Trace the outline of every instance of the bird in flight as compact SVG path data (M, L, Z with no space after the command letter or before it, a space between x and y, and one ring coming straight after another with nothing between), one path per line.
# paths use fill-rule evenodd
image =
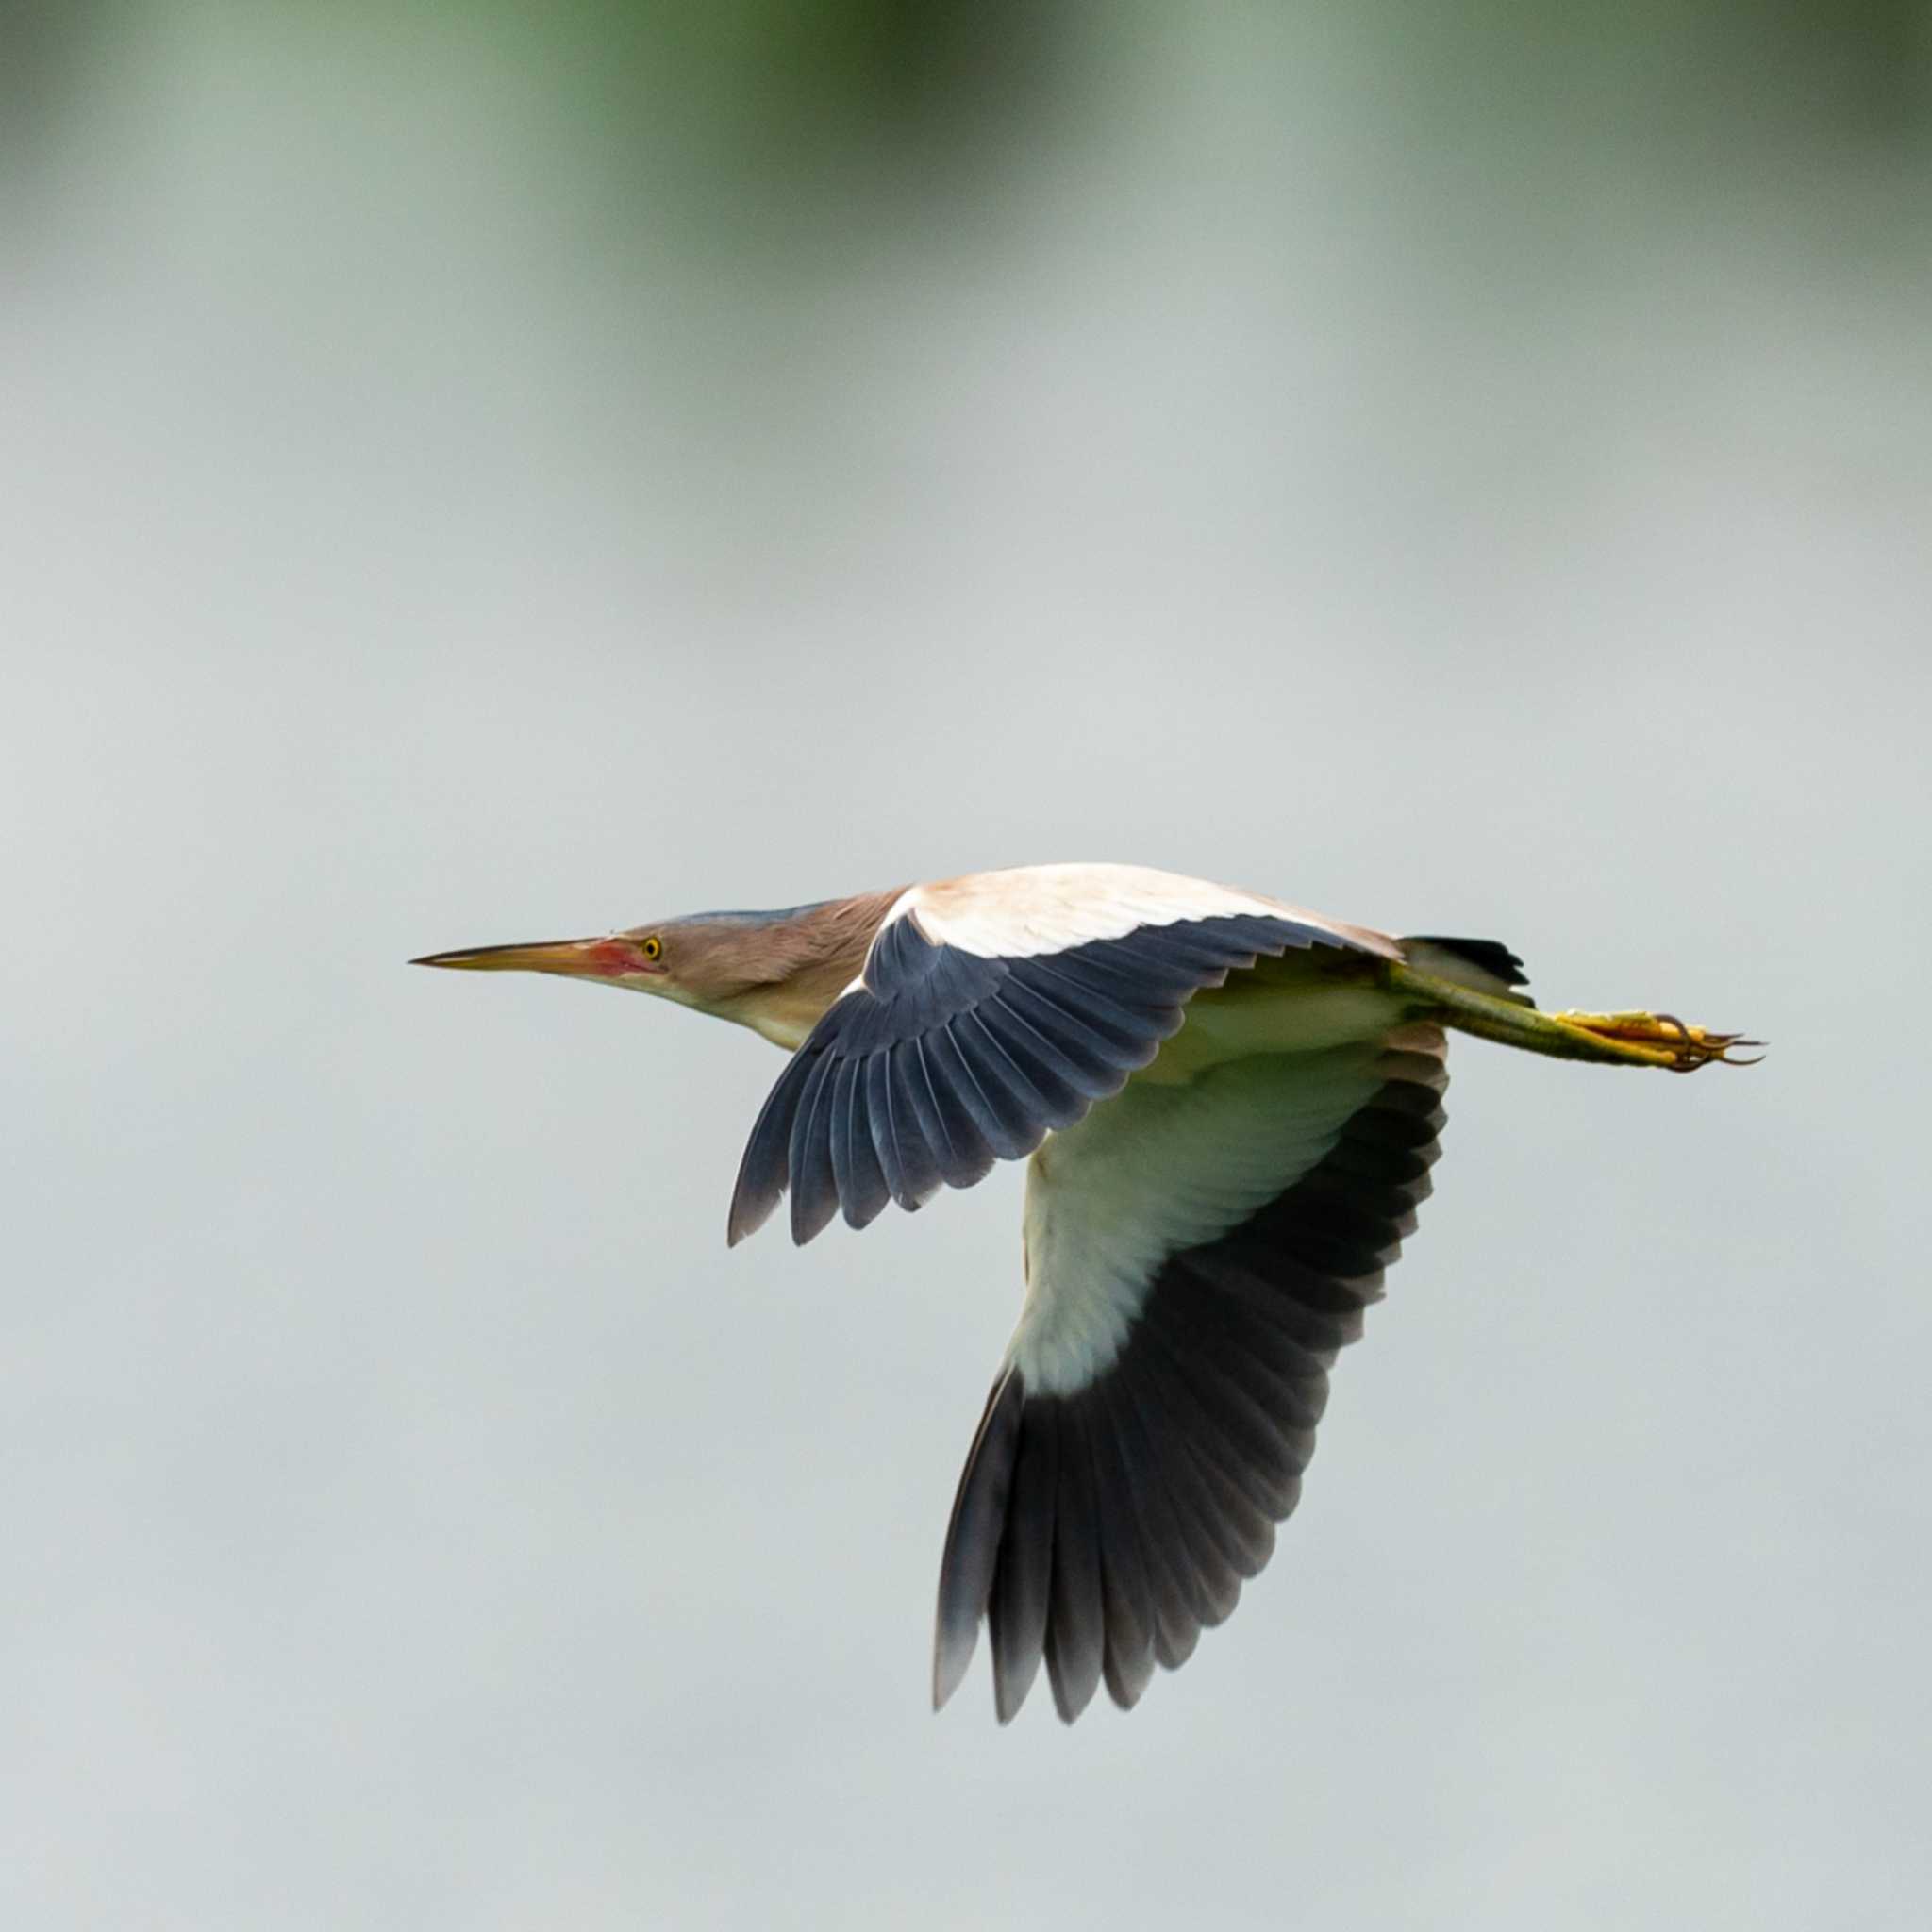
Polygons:
M1521 961L1496 941L1383 935L1249 891L1135 866L1063 864L994 871L768 912L713 912L658 921L593 939L442 952L412 963L466 970L542 972L640 991L748 1026L791 1055L751 1130L728 1213L732 1244L759 1228L788 1193L791 1235L803 1244L841 1213L852 1228L984 1178L997 1161L1026 1159L1024 1305L960 1477L941 1559L933 1667L935 1707L956 1690L987 1624L998 1720L1015 1715L1044 1663L1059 1717L1075 1720L1102 1684L1124 1710L1230 1613L1297 1501L1338 1350L1356 1339L1426 1193L1444 1116L1446 1029L1560 1058L1683 1072L1740 1059L1751 1041L1650 1012L1542 1013L1524 992Z

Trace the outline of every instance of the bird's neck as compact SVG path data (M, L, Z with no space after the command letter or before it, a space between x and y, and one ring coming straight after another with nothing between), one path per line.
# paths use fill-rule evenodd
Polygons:
M708 1009L744 1025L789 1051L796 1050L816 1024L859 974L876 929L904 889L897 889L825 902L787 917L782 927L769 929L756 981L728 992Z

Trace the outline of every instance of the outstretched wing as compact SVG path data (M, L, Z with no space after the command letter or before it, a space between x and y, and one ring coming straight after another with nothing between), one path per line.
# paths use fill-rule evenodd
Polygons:
M1019 1708L1044 1657L1059 1716L1071 1723L1104 1681L1123 1709L1137 1702L1158 1663L1175 1669L1269 1558L1276 1524L1294 1508L1338 1349L1355 1339L1428 1188L1447 1080L1442 1032L1413 1023L1364 1045L1227 1060L1182 1086L1137 1085L1048 1144L1029 1169L1026 1221L1029 1293L960 1482L942 1559L935 1647L935 1704L944 1703L965 1674L983 1617L991 1624L996 1709L1003 1723Z
M971 1187L998 1160L1023 1158L1122 1087L1180 1026L1187 1000L1260 958L1317 947L1397 957L1391 941L1253 894L1134 867L1049 865L911 888L883 920L859 977L808 1035L773 1090L753 1130L739 1174L728 1226L732 1243L758 1227L790 1188L793 1241L808 1241L841 1208L851 1226L865 1226L891 1200L914 1209L943 1186Z

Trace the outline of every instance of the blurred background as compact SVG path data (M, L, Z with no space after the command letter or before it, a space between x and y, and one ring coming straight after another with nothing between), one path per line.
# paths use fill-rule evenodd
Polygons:
M1924 1135L1932 442L1932 27L1924 7L1816 0L1580 8L813 0L374 7L349 0L17 0L0 18L0 1916L15 1926L266 1927L1907 1926L1928 1907ZM1496 934L1524 953L1546 1005L1655 1005L1773 1039L1761 1071L1663 1082L1460 1047L1440 1194L1338 1385L1303 1507L1237 1616L1131 1716L993 1724L983 1665L941 1720L926 1710L927 1619L951 1490L1019 1300L1018 1174L808 1250L721 1240L731 1173L777 1058L753 1036L561 985L407 973L409 955L1062 858L1129 859L1238 881L1388 929Z

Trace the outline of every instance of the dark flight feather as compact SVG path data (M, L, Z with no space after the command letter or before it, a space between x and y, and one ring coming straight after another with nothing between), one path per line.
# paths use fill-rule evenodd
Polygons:
M1116 1357L1083 1387L1067 1393L1028 1395L1016 1370L997 1383L962 1479L942 1565L935 1654L935 1691L941 1703L964 1675L983 1613L992 1628L996 1707L1003 1723L1019 1707L1043 1657L1059 1717L1074 1722L1103 1682L1123 1709L1138 1703L1157 1665L1176 1669L1270 1558L1276 1526L1297 1503L1338 1349L1355 1339L1427 1190L1447 1076L1439 1051L1410 1046L1380 1056L1381 1083L1311 1170L1224 1237L1173 1253L1158 1266Z

